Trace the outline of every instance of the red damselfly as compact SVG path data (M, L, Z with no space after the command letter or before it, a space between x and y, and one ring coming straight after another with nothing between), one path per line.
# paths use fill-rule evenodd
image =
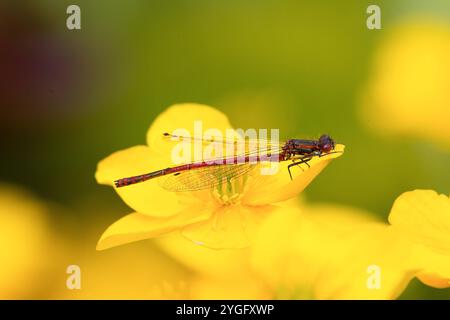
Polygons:
M243 175L251 170L261 161L293 161L288 166L288 172L292 180L291 167L293 166L305 164L309 167L308 162L315 157L321 157L336 152L334 149L335 144L332 138L328 135L323 134L318 140L296 139L290 139L283 143L276 143L260 139L245 140L243 141L247 146L252 144L263 147L244 151L237 155L182 164L143 174L119 179L115 181L115 186L118 188L136 184L152 179L158 178L161 186L167 190L179 192L184 191L192 191L210 188L222 183L226 179L231 179ZM198 139L205 143L220 143L237 145L242 142L234 141L223 141ZM164 137L171 138L187 138L185 137L172 135L164 132ZM195 140L196 139L188 137L187 139ZM268 157L261 157L265 154Z

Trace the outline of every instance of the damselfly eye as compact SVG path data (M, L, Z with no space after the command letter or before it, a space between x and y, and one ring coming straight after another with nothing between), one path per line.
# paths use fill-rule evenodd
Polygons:
M334 142L329 135L322 135L319 139L319 147L321 151L327 153L331 151L334 147Z
M332 149L332 145L327 143L327 144L322 145L321 149L322 149L323 152L330 152Z

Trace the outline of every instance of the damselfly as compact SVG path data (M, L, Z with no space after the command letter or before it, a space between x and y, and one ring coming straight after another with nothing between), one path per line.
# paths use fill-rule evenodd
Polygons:
M305 164L309 167L308 162L315 157L321 157L336 152L334 149L335 144L332 138L328 135L321 135L318 140L295 139L290 139L283 143L276 143L269 141L255 139L251 140L244 140L245 145L251 145L264 146L256 149L247 149L240 154L232 156L187 163L139 175L119 179L115 181L115 186L118 188L136 184L152 179L158 178L161 186L170 191L180 192L183 191L192 191L210 188L222 183L226 179L232 179L247 173L255 167L260 161L293 161L288 166L288 173L292 180L291 168L298 165ZM222 141L198 139L205 143L220 143L237 145L243 142L235 141ZM165 133L163 137L172 138L186 138ZM260 157L265 153L268 157ZM195 138L187 138L188 139L195 140Z

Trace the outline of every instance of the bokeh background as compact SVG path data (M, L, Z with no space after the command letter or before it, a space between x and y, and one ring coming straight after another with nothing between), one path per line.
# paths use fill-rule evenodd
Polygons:
M136 0L42 1L1 1L0 8L0 164L2 230L1 241L0 289L2 298L148 298L180 295L192 268L180 263L158 244L150 240L101 252L95 252L96 241L108 225L130 211L111 189L96 184L94 177L97 162L114 151L145 142L145 134L154 117L174 102L197 102L212 105L225 112L235 127L279 128L283 137L314 137L327 132L346 147L346 153L313 182L302 195L306 201L349 205L386 218L394 199L403 192L420 188L450 194L450 113L450 5L448 1L376 1L382 11L382 30L367 30L366 9L371 1L277 1ZM450 298L450 291L428 288L415 279L400 298ZM77 263L84 270L83 291L70 291L65 288L66 266ZM66 6L77 3L81 8L82 30L69 31L66 27Z

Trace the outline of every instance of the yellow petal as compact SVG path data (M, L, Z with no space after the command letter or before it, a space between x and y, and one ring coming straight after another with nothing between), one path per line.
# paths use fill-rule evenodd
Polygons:
M450 254L450 200L448 196L442 194L440 195L432 190L414 190L416 191L406 192L399 196L394 203L389 216L389 222L394 226L402 230L411 234L417 241L434 248L444 253Z
M297 282L294 276L304 274L306 268L297 269L297 272L289 273L290 259L293 253L291 250L292 243L289 237L299 229L299 210L285 207L283 212L269 216L262 224L256 236L252 250L251 262L256 272L271 286L272 290L277 291L279 287L290 286L295 287ZM310 278L307 275L305 279Z
M98 183L114 186L114 180L126 177L143 174L167 167L167 159L154 153L146 146L137 146L116 152L99 162L95 176ZM131 208L140 213L155 216L170 216L178 213L185 207L185 203L182 203L176 193L166 191L159 186L157 179L152 179L142 183L114 189L119 195Z
M267 280L281 298L355 299L389 299L398 297L413 275L407 268L406 260L409 255L409 243L404 241L386 225L372 221L370 217L363 219L355 214L356 210L350 208L347 213L345 207L328 206L323 208L303 209L306 213L302 214L295 210L282 214L274 215L265 220L258 235L252 260L256 268ZM371 265L381 269L381 287L377 289L367 285L371 275L368 271Z
M411 266L420 270L418 277L427 284L437 287L448 286L450 278L450 200L448 196L437 193L431 190L414 190L416 191L407 192L398 197L391 210L389 217L389 221L393 227L410 239L414 245L411 260Z
M304 210L308 220L320 225L324 225L328 228L332 224L333 230L352 231L359 225L366 225L370 223L379 223L380 221L376 216L369 212L362 209L343 205L331 204L319 204L311 205L306 205Z
M302 167L296 166L291 167L291 172L294 180L291 180L288 171L288 166L292 162L284 161L279 163L280 167L277 173L273 175L262 175L258 169L251 171L246 187L246 192L242 200L243 203L249 205L261 205L283 201L296 196L305 189L320 172L334 159L342 155L345 146L339 144L334 148L337 152L320 158L314 157L309 163L309 169L304 163Z
M395 299L400 295L414 275L414 271L409 269L407 262L410 248L408 242L404 241L388 227L382 224L367 224L348 234L342 234L332 240L340 246L334 247L339 255L334 255L321 272L315 287L315 296L319 299Z
M450 283L449 278L444 278L441 276L434 274L426 273L422 273L417 276L417 277L420 281L429 286L436 288L446 288L450 287Z
M240 274L236 274L235 276L230 278L224 277L201 277L196 279L190 283L190 299L211 300L255 300L272 299L267 289L260 280L249 275L244 277Z
M420 244L416 244L413 248L413 251L411 259L411 265L420 270L417 275L418 279L427 285L437 288L443 288L450 287L450 255L442 254L429 247Z
M113 223L103 234L97 245L97 250L102 250L128 243L145 239L147 239L172 232L188 224L200 221L207 218L208 214L205 212L202 213L188 210L187 211L171 217L165 218L156 218L137 213L130 214Z
M173 134L175 130L185 129L191 137L202 138L204 133L209 129L218 129L224 137L226 133L226 129L233 129L230 124L226 115L216 109L205 105L193 103L186 103L184 104L177 104L170 107L158 116L151 125L147 133L147 143L154 152L164 155L171 154L174 144L167 142L171 140L163 136L163 133ZM196 126L198 130L194 130L196 121L200 126Z
M249 253L249 248L244 249L220 250L214 250L201 245L196 244L191 241L186 241L186 239L178 235L172 235L158 239L158 244L176 260L198 273L210 277L221 277L232 276L237 274L250 273L248 261Z
M268 288L264 287L262 279L256 277L253 271L250 267L248 259L250 252L249 248L244 249L220 250L215 250L196 244L177 235L163 237L158 240L159 245L177 261L195 271L197 276L189 282L190 299L262 299L271 297Z
M206 220L186 226L182 231L182 235L198 244L214 249L235 249L244 248L250 245L262 220L269 214L277 210L276 206L270 206L250 207L237 204L237 205L222 206L217 208L207 221Z
M108 185L114 186L114 180L125 177L147 173L162 168L167 165L168 157L165 158L160 155L153 153L147 146L139 145L115 152L99 162L95 176L98 183Z

